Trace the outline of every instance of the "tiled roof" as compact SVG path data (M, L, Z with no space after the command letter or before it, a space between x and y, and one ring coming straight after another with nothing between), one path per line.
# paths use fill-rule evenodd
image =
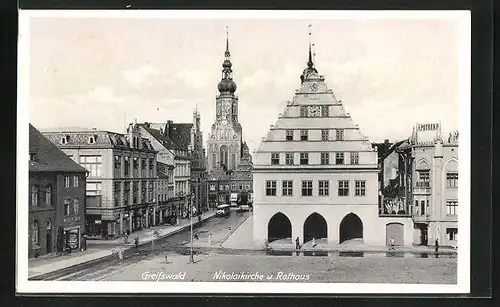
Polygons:
M152 136L160 143L166 148L172 150L180 150L187 151L191 142L191 130L194 124L188 123L170 123L168 133L162 132L162 130L167 129L167 124L153 123L143 123L138 125L145 129ZM190 160L193 158L188 155L183 156L183 155L176 154L176 159L186 160Z
M173 123L170 127L169 135L172 141L180 147L180 149L187 150L188 150L188 148L191 143L191 130L194 124L190 123Z
M98 130L85 130L83 131L69 131L45 132L42 134L55 145L61 148L76 146L80 146L84 147L93 148L97 147L102 148L117 148L119 149L130 148L130 142L124 134L114 132ZM142 138L141 143L142 150L153 150L153 148L146 138ZM66 138L65 144L61 143L61 138ZM93 138L93 143L89 143L89 138Z
M165 135L161 133L160 129L153 128L145 124L137 124L142 127L150 134L160 143L166 148L169 149L181 149L172 140Z
M64 172L87 172L86 169L75 162L60 150L39 131L30 124L29 127L29 153L34 155L34 162L30 161L29 171Z

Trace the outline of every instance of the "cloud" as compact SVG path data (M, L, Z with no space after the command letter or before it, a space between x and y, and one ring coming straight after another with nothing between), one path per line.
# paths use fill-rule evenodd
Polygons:
M138 86L142 85L144 81L146 81L148 78L153 77L157 75L157 71L153 68L149 66L142 66L137 68L123 71L123 74L125 78L130 84L134 86Z

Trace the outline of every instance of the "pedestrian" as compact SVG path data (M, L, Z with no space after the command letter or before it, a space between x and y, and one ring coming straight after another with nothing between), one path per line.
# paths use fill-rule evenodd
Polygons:
M120 260L123 260L123 251L124 250L120 249L118 251L118 256Z
M82 249L80 250L85 251L87 248L86 240L87 238L86 234L82 234Z
M392 250L395 250L395 241L393 237L391 237L390 240L390 248L388 249Z
M312 241L312 247L314 248L316 245L315 239L313 236Z
M301 248L300 241L299 237L297 237L295 241L296 243L296 249L300 249Z
M437 238L435 241L435 253L438 254L439 248L439 242Z
M139 240L139 239L140 238L136 237L135 236L134 241L135 248L138 248Z

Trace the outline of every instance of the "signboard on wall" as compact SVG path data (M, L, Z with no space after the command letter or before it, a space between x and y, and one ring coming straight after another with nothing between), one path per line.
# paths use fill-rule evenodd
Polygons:
M70 248L74 250L79 248L79 234L80 236L79 229L77 228L68 230L65 231L66 235L66 245L70 247Z
M438 123L428 123L426 124L417 124L416 126L416 130L419 131L438 131L439 129L440 124Z

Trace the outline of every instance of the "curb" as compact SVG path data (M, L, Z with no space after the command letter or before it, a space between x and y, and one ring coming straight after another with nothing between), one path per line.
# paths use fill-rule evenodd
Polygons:
M221 248L226 248L223 245L231 236L233 234L244 224L251 215L250 214L239 224L238 225L219 245Z
M72 265L65 268L60 269L45 273L43 273L29 277L28 276L28 280L34 280L34 281L51 279L52 280L62 276L67 275L71 273L76 270L77 271L85 267L103 262L116 257L115 252L110 252L110 254L97 258L87 261Z

